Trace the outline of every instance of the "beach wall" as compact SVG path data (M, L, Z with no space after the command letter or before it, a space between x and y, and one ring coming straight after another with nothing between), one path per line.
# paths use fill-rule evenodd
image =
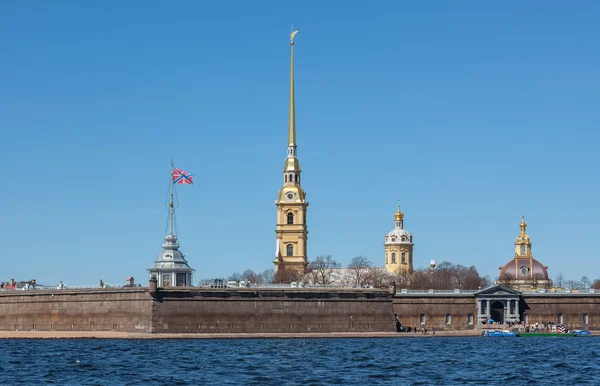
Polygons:
M116 290L107 289L89 290L15 291L0 292L0 330L7 331L23 330L44 331L105 331L150 332L151 312L153 300L149 295L148 291L142 288Z
M160 333L249 333L340 332L362 332L395 331L391 296L387 291L367 289L361 290L351 289L347 290L341 289L329 290L325 288L321 289L253 289L249 288L231 289L169 289L159 289L153 312L151 332Z
M409 327L423 327L429 330L434 329L438 331L447 330L465 330L474 329L474 324L477 323L476 314L476 303L474 295L452 294L423 294L419 295L411 294L402 294L398 293L393 300L393 309L402 325Z

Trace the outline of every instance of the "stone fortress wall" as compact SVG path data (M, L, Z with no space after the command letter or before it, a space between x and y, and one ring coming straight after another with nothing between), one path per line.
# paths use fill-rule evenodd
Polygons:
M438 331L447 330L464 330L476 328L480 310L477 306L477 293L471 293L426 293L404 293L398 292L393 299L394 310L403 325L414 327L424 327L430 330L433 328ZM569 329L600 330L600 293L548 293L522 293L521 298L522 316L521 320L532 324L552 322L556 324L562 323Z
M382 332L395 330L393 315L397 314L402 325L438 330L467 330L477 328L477 293L407 293L368 289L320 288L248 288L210 289L193 287L147 288L136 287L123 289L57 290L8 291L0 292L0 331L108 331L158 333L237 333ZM523 315L529 322L559 322L559 314L567 328L574 329L600 330L600 293L563 294L553 293L524 294L522 295Z
M155 333L210 333L345 332L365 332L392 331L394 327L391 296L387 291L368 289L306 289L302 288L264 289L237 288L229 289L209 289L193 287L171 287L163 289L135 287L128 289L52 290L10 291L0 292L0 331L109 331Z
M7 331L23 330L46 331L104 331L147 332L150 326L153 301L148 294L148 289L138 288L113 290L109 289L75 290L48 290L12 291L0 292L0 330Z

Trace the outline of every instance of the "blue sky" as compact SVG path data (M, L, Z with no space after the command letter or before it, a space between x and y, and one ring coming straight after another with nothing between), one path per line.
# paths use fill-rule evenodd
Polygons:
M195 279L222 276L248 268L260 271L271 267L274 254L275 199L282 182L281 170L286 153L289 55L288 35L292 24L299 30L296 40L296 89L298 150L309 207L309 257L328 254L345 264L355 255L365 255L382 266L384 234L392 228L396 202L401 201L406 227L415 237L415 266L426 266L431 259L473 266L494 278L500 266L512 258L521 215L525 213L535 257L548 266L552 278L560 271L571 279L598 278L598 195L600 77L599 2L512 1L495 4L478 2L266 2L140 2L17 1L0 3L0 127L2 142L0 157L0 201L4 205L0 231L3 253L0 280L34 278L45 284L121 283L131 274L143 283L163 240L167 213L164 205L171 155L179 168L195 173L196 185L179 187L178 225L181 248L196 271Z

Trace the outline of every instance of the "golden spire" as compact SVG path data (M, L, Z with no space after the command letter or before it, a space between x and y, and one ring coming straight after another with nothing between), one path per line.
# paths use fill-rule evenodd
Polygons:
M396 213L395 214L395 219L396 221L400 221L403 220L404 215L401 211L400 208L400 204L398 204L398 208Z
M290 90L289 113L288 138L288 146L295 146L296 144L295 110L294 85L294 38L298 31L294 31L292 26L292 31L290 35L291 53L290 76Z

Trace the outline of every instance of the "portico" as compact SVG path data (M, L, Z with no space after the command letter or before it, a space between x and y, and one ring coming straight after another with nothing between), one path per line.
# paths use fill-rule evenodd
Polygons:
M510 289L500 286L494 286L475 293L477 308L477 323L487 323L490 319L501 324L512 322L516 323L521 321L522 310L521 303L522 296L521 292Z

